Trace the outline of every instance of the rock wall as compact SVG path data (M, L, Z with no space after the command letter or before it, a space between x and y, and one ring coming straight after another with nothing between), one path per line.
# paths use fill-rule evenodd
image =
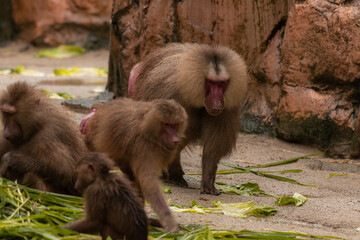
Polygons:
M253 65L260 53L265 50L269 41L273 36L275 30L284 26L286 17L288 13L292 0L275 0L271 1L267 0L261 0L257 1L249 0L238 0L234 1L222 0L211 1L207 0L195 0L197 1L185 0L181 1L177 0L141 0L137 1L127 0L114 2L120 2L119 7L122 16L116 22L121 41L121 53L124 58L122 62L125 72L129 73L131 67L152 50L169 42L198 42L214 44L220 44L230 46L245 57L248 64Z
M112 0L89 0L85 1L79 0L49 0L45 1L41 0L12 0L12 14L18 33L17 37L27 42L40 46L46 45L51 46L67 43L76 43L84 45L89 48L101 46L108 44L110 21L110 16L112 4Z
M358 157L360 149L359 92L360 72L360 0L305 0L300 1L290 0L238 0L234 1L222 0L211 1L207 0L172 0L142 0L136 1L126 0L117 5L119 14L113 23L114 31L112 37L118 41L111 49L111 54L116 51L116 59L120 59L120 73L121 82L118 95L125 95L127 80L131 67L152 50L169 42L197 42L227 45L245 57L252 77L251 88L242 113L240 126L243 131L254 133L266 133L291 141L317 145L335 155L343 157Z
M312 0L296 5L290 11L281 48L280 73L282 79L281 84L282 93L278 108L275 114L277 135L287 140L309 143L315 143L340 156L347 157L350 153L354 156L359 156L359 140L354 134L359 111L360 51L360 1L344 1L340 6L332 1Z

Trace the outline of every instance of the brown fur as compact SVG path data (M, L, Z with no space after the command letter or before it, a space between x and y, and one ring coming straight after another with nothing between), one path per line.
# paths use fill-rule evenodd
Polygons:
M36 174L32 172L22 173L13 168L9 167L9 162L7 162L3 161L0 166L0 176L4 178L16 181L20 184L26 185L28 187L36 189L43 191L48 191L46 192L54 191L52 187L48 184L40 177Z
M189 117L189 126L186 133L186 138L182 143L175 160L169 169L170 180L181 185L188 185L183 178L183 171L180 162L180 152L187 144L199 139L203 141L202 173L201 192L217 195L221 193L213 187L218 163L222 157L230 154L235 146L238 132L238 120L241 101L247 90L248 75L244 60L235 52L225 47L186 43L188 44L170 44L150 54L138 66L139 71L137 79L132 79L134 87L133 91L134 99L148 101L161 98L174 99L186 109ZM228 85L222 98L224 107L220 114L215 116L209 113L204 102L207 97L205 89L205 79L228 79Z
M62 227L72 230L84 233L100 233L104 240L109 236L114 240L119 239L147 239L148 230L147 229L147 220L145 212L141 202L140 198L135 195L132 189L131 183L124 177L117 173L110 172L114 165L112 161L103 154L92 152L82 159L77 168L77 176L76 187L83 193L85 209L85 217L74 222L65 225Z
M185 110L173 100L158 100L151 102L138 102L125 98L115 100L96 109L96 113L88 122L86 138L90 149L106 153L117 163L121 170L125 173L133 180L140 191L159 217L160 221L167 230L174 231L178 228L166 203L159 187L159 178L163 171L167 171L167 167L173 159L176 149L169 150L162 144L162 140L159 135L162 130L162 124L168 122L175 122L179 124L177 132L178 136L182 139L186 126L187 118Z
M3 136L6 138L5 143L10 145L11 149L1 157L2 174L6 176L7 174L16 178L11 180L21 179L22 183L28 183L29 179L33 180L40 177L53 191L63 193L80 195L74 188L75 177L75 165L81 157L86 151L86 147L83 140L76 123L72 121L67 111L61 107L51 102L46 96L29 84L25 82L17 82L8 86L7 90L3 92L0 98L0 107L3 125Z
M3 177L9 179L17 180L17 182L21 184L26 185L29 187L37 189L43 191L52 191L51 186L50 186L43 181L40 177L35 174L31 172L29 172L25 174L19 173L21 172L16 171L16 169L10 169L4 161L0 166L0 177ZM14 146L8 141L3 137L3 130L1 127L0 132L0 160L4 154L12 150Z

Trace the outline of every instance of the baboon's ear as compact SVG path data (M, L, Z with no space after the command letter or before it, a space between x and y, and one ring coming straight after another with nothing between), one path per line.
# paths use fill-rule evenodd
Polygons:
M96 174L96 170L94 165L92 164L94 163L88 163L88 168L91 174L95 176Z
M16 107L8 104L6 103L0 106L0 110L5 113L9 113L12 114L16 113Z

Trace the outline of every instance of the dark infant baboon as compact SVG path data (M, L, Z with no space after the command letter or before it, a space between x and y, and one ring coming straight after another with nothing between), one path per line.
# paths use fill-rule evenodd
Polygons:
M115 172L111 172L114 165L113 161L103 154L95 152L91 152L85 157L81 161L77 167L77 180L75 186L83 194L85 209L85 216L77 221L63 225L64 228L83 233L100 233L104 240L110 236L112 240L121 239L131 239L146 240L148 232L147 225L147 218L143 207L140 198L135 194L130 182L126 178Z

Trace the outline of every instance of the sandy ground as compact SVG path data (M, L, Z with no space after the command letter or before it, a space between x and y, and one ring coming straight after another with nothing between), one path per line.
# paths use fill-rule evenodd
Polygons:
M249 217L245 219L216 214L175 213L176 220L183 225L193 223L208 225L214 228L221 229L241 230L245 229L260 231L267 229L286 231L299 231L311 234L322 235L329 235L351 239L360 239L360 233L355 229L360 227L360 187L359 163L353 160L338 160L326 158L323 154L307 159L303 159L291 164L264 169L270 170L300 169L304 172L298 173L277 174L282 176L292 178L302 183L316 185L317 187L304 186L282 182L248 173L244 174L218 175L216 180L234 185L249 182L256 182L267 193L279 196L284 195L292 195L296 192L308 197L308 201L301 207L289 206L277 207L277 212L274 216L257 218ZM286 142L262 136L243 134L239 133L236 151L229 158L223 159L223 162L245 166L268 163L319 152L316 148ZM36 48L22 51L22 47L14 46L0 49L0 69L14 68L18 65L23 65L27 68L34 69L50 74L54 68L63 67L107 67L108 50L100 50L86 53L82 56L69 59L35 59ZM66 92L77 97L85 98L96 95L92 90L97 87L104 87L107 78L93 77L84 77L76 78L43 76L45 77L35 77L10 75L0 76L0 90L5 88L9 84L18 80L26 80L48 90ZM222 194L218 196L200 194L198 176L191 176L188 189L170 186L172 193L165 195L171 203L190 207L190 202L194 200L206 207L212 207L212 201L222 200L226 203L234 203L254 201L255 205L261 205L265 204L276 207L274 197L266 196L243 196ZM201 149L198 145L192 149L182 154L182 163L186 173L201 173ZM328 178L330 173L347 173L347 176L336 176ZM84 83L94 81L98 84L77 84L73 79L82 81ZM51 84L44 82L44 80L50 80ZM228 167L219 166L220 170Z

